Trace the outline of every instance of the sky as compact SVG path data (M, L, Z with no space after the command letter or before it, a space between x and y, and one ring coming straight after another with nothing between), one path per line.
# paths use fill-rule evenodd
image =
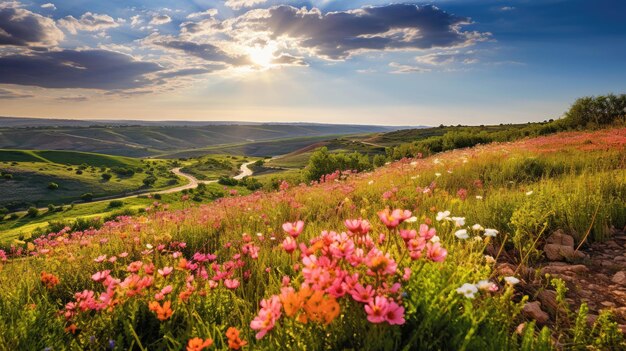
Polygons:
M396 125L470 125L531 122L560 117L577 97L610 93L624 93L626 86L626 0L445 0L426 2L319 0L300 1L274 0L126 0L88 1L70 0L14 1L0 0L0 116L96 119L188 120L302 122Z

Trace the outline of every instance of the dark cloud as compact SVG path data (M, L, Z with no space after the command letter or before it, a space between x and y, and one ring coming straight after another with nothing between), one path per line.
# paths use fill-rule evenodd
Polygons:
M367 7L351 11L323 13L317 9L305 10L286 5L276 6L265 10L261 16L258 11L242 17L235 23L235 28L249 28L255 31L269 31L274 39L282 36L296 39L301 47L315 51L318 55L331 59L344 59L352 53L364 50L421 49L440 47L451 47L467 45L484 38L486 34L463 31L459 27L470 23L469 18L452 15L433 6L420 6L408 4L394 4L380 7Z
M64 51L34 52L30 54L17 54L0 57L0 83L36 86L51 88L119 89L128 89L142 87L150 84L150 80L144 75L162 70L162 67L155 63L138 61L127 55L116 52L104 50L62 50Z
M157 74L158 77L163 79L179 77L186 76L192 76L205 74L213 72L213 70L205 68L189 68L187 69L181 69L173 71L165 72L164 72Z
M159 38L150 41L151 44L168 49L180 51L186 54L197 57L210 62L221 63L232 65L243 65L250 64L250 61L246 58L242 56L238 57L234 57L230 56L216 46L208 43L198 43L186 40L165 38Z
M59 30L53 20L19 7L0 7L0 45L29 46L39 45L42 46L53 46L63 39L63 32Z

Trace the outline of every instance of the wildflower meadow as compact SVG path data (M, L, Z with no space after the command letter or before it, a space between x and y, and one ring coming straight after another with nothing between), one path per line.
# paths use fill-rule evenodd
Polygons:
M437 154L424 158L403 159L367 173L335 172L309 184L283 183L277 192L258 191L244 197L235 193L211 203L169 211L156 201L142 216L122 217L106 222L102 228L73 232L68 228L21 243L6 243L0 254L0 349L7 350L526 350L577 349L610 350L626 349L626 345L610 309L588 324L584 304L576 307L564 301L565 288L531 268L543 259L539 244L554 230L565 230L581 245L604 240L626 225L626 128L615 128L589 132L571 132L513 142L489 144ZM547 289L555 289L561 314L541 323L521 312L534 295L523 287L534 278ZM501 269L504 262L515 268Z

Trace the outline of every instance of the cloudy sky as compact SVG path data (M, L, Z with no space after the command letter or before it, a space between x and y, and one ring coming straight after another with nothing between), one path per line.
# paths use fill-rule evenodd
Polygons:
M40 117L181 120L307 121L312 122L409 125L476 124L536 121L558 117L577 96L626 91L626 0L441 0L428 3L346 0L279 1L275 0L197 0L193 1L133 0L81 1L77 0L13 1L0 0L0 115Z

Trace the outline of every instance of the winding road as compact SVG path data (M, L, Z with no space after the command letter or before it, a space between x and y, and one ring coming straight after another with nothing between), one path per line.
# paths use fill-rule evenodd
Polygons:
M179 192L188 189L196 189L200 183L207 184L214 183L218 180L199 180L191 175L181 171L181 167L171 169L171 172L188 180L187 184L167 189L156 191L137 191L130 194L122 195L116 195L104 197L99 197L89 202L76 202L76 204L88 203L92 204L105 201L120 200L135 198L142 195L151 194L167 194ZM240 165L240 173L233 178L239 180L240 180L247 176L253 175L253 171L248 166L255 162L248 162ZM39 208L40 212L47 210L47 207Z

